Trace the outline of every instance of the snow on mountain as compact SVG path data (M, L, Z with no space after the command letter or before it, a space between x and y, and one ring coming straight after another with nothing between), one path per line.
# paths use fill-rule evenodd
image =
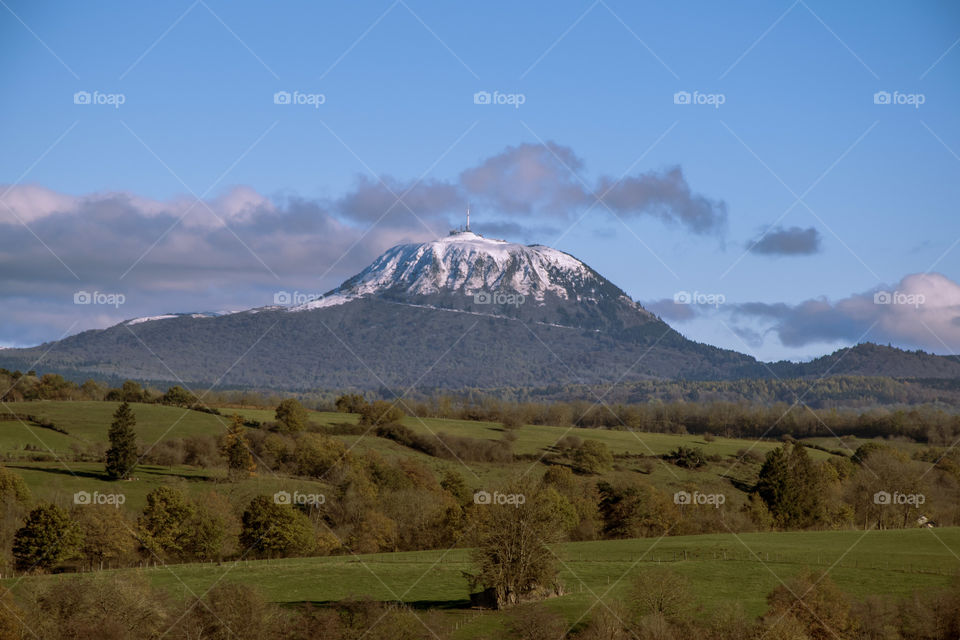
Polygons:
M122 323L129 326L161 320L185 317L196 319L201 318L212 318L233 313L239 313L234 311L227 311L223 312L186 313L168 314L135 318Z
M354 299L381 294L413 296L430 296L438 294L456 294L471 296L478 292L518 294L541 303L551 294L562 300L571 302L598 301L602 296L601 290L610 284L586 265L567 253L541 245L525 245L487 238L469 231L461 231L431 242L399 245L389 249L364 270L321 299L293 307L293 311L311 310L342 304ZM616 290L618 297L627 298L622 292Z

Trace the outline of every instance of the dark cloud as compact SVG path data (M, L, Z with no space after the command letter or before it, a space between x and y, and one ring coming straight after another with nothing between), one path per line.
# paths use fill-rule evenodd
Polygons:
M727 214L725 203L693 193L679 166L660 172L651 172L619 178L601 176L592 188L578 177L585 163L569 148L549 142L544 145L524 144L512 147L461 173L459 182L470 198L498 211L529 217L544 216L569 218L585 208L593 206L602 213L607 207L616 214L629 217L647 215L680 225L697 234L720 233L725 229Z
M597 192L604 195L603 200L617 213L634 216L651 215L669 222L679 223L695 233L701 234L722 232L726 225L727 211L725 202L710 200L692 192L679 166L661 173L650 172L637 176L627 177L615 183L608 177L601 178Z
M960 349L960 285L942 274L909 274L895 285L852 295L836 301L820 298L807 300L797 304L749 302L743 303L727 303L718 309L702 305L686 305L687 309L671 309L668 299L647 307L656 310L666 318L680 321L719 313L729 316L730 327L753 347L759 339L772 335L784 346L795 348L818 344L854 343L866 340L883 343L888 342L907 348L916 348L938 353L957 353Z
M753 241L746 244L750 252L759 254L781 256L810 255L820 251L821 235L815 228L811 227L806 229L794 226L789 228L777 227L772 228Z

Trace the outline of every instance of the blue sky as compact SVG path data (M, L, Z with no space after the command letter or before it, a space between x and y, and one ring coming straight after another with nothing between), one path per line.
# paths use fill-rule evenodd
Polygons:
M578 256L690 337L771 359L812 357L864 338L951 354L960 346L960 249L953 245L960 237L960 5L954 2L827 3L822 1L649 3L617 2L506 3L392 2L349 3L182 1L133 6L125 2L57 3L4 0L0 12L2 68L0 187L0 344L27 345L139 315L260 306L275 289L329 290L395 241L426 239L455 220L463 198L474 200L475 226L514 241L548 243ZM530 202L504 206L501 195L471 192L461 176L495 158L512 169L510 185L529 176L517 149L552 149L534 159ZM362 204L383 180L397 193L415 184L424 189L422 206L396 207L374 228L378 213L343 205L350 193ZM612 211L581 198L624 177L646 176L657 196L642 195ZM73 291L124 292L124 307L72 305ZM863 306L880 289L922 296L923 304ZM723 296L723 305L675 305L672 299L682 291ZM324 96L322 105L273 103L277 91ZM521 95L523 104L474 104L475 92ZM718 223L698 229L682 211L701 203ZM98 96L120 95L122 105L73 103L79 90ZM679 167L687 194L662 195L672 169ZM675 104L675 93L684 91L709 104ZM886 91L903 104L876 104L874 93ZM746 249L770 230L766 252Z

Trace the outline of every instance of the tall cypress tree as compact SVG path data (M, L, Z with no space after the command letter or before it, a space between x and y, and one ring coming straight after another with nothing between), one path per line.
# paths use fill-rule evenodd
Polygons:
M114 479L126 479L134 469L138 460L138 455L134 427L136 423L135 416L127 402L123 402L114 414L112 423L108 434L111 445L106 454L106 469L108 476Z

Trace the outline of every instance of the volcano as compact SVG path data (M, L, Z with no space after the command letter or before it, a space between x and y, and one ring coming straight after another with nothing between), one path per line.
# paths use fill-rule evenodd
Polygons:
M77 379L91 377L204 386L273 388L291 390L441 389L456 390L614 383L651 379L711 380L805 375L809 364L813 375L829 375L828 356L808 364L780 363L769 365L743 354L688 340L632 299L624 291L572 255L543 245L524 245L485 237L466 229L433 241L393 246L362 271L319 298L296 302L286 291L276 294L279 304L226 314L186 313L132 319L106 329L88 331L37 347L0 351L0 367L29 369L41 357L44 370ZM885 375L898 375L896 362L910 363L905 375L960 377L960 364L924 354L924 358L894 349L895 355L883 351ZM877 376L874 357L853 358L857 368L842 367L844 374L858 374L858 368Z

